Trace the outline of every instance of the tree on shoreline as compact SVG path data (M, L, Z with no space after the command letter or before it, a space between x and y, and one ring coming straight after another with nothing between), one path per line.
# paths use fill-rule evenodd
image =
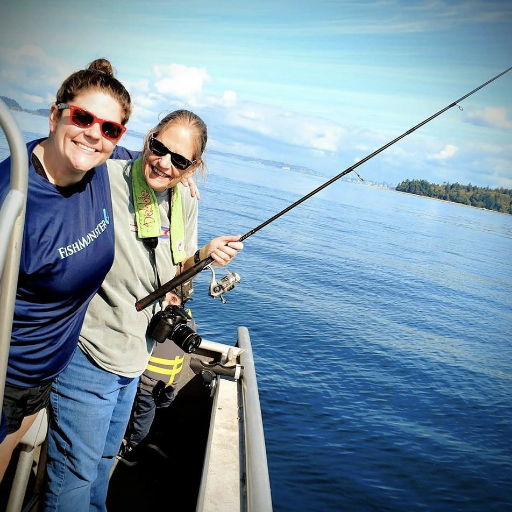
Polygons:
M493 210L504 213L512 214L512 190L503 188L491 189L488 187L480 187L469 184L465 185L457 183L451 184L446 182L441 185L437 184L432 184L425 180L405 180L397 185L396 190L422 196L430 197L486 209Z

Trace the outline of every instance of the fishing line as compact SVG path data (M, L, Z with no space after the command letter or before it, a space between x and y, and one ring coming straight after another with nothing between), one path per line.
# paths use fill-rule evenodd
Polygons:
M239 241L245 240L297 206L349 173L355 171L355 169L394 144L445 112L455 106L461 108L458 104L481 89L510 71L512 66L471 91L413 127L357 162L287 207L242 236ZM144 298L135 303L136 310L140 311L193 277L214 261L211 256L200 261L192 267L181 273Z

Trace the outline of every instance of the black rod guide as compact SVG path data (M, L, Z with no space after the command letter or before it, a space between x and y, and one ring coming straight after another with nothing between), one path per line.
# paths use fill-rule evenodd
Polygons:
M318 187L290 205L242 236L238 241L243 241L308 199L344 176L355 170L355 169L394 144L453 107L473 94L510 71L512 67L510 67L442 109L373 152ZM135 307L139 312L151 304L193 277L214 261L212 257L208 257L178 275L144 298L136 302Z

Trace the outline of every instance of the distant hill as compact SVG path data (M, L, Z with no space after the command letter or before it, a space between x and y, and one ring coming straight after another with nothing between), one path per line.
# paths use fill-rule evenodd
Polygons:
M278 161L269 160L253 157L249 157L241 155L229 153L220 152L215 150L208 150L208 154L215 154L244 161L253 163L257 163L268 166L275 167L282 169L282 170L295 172L322 177L328 177L323 174L306 167L290 164Z
M45 109L38 109L33 111L27 110L25 111L46 117L49 117L50 111L51 110L47 108Z
M16 101L10 98L4 96L0 96L0 100L1 98L5 103L9 109L21 111L25 110L16 102Z
M8 97L0 96L0 97L5 103L9 109L17 111L23 111L35 115L43 116L48 117L51 110L47 108L45 109L39 109L33 110L25 109L20 106L18 102Z

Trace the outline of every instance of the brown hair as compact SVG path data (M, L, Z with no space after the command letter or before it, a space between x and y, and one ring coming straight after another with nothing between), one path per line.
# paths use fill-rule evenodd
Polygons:
M189 127L194 137L194 154L192 159L200 162L199 169L202 174L205 170L205 163L202 158L203 153L206 147L207 139L207 126L201 118L192 112L187 110L181 109L172 112L168 114L152 129L145 135L142 156L143 162L150 153L149 146L149 137L152 135L156 136L159 133L166 130L170 125L183 123Z
M107 59L102 58L92 61L86 69L75 72L65 79L58 91L56 97L56 103L68 103L72 102L74 98L80 94L95 91L103 92L109 95L120 104L123 112L121 123L124 125L128 122L132 111L131 99L129 94L125 87L114 76L114 69Z

